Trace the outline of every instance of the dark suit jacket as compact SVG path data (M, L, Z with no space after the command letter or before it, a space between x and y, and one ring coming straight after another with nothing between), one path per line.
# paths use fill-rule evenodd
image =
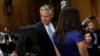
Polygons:
M93 31L96 33L97 37L97 43L100 47L100 29L96 30Z
M35 24L31 27L34 27L39 30L39 36L38 40L39 38L39 43L41 50L40 56L56 56L54 48L49 36L47 33L45 28L42 22L39 22ZM55 21L54 23L53 21L52 23L55 28L56 24Z

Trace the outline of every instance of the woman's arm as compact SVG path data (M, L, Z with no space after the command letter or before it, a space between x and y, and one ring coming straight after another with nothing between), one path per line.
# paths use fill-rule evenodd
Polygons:
M88 53L87 48L85 42L86 41L80 41L82 42L78 42L77 44L80 55L81 56L89 56Z
M60 53L57 48L55 44L53 43L54 48L56 53L56 56L61 56Z

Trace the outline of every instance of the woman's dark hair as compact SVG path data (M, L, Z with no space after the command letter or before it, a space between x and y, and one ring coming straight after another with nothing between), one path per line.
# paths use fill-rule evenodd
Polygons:
M65 36L66 32L71 31L80 31L81 29L81 23L79 11L75 8L71 6L65 6L60 12L58 20L57 28L56 29L55 34L60 36L60 43L63 44L64 44L65 38Z
M95 20L96 18L96 16L90 16L89 19L91 20Z
M38 35L38 31L34 28L28 28L26 29L20 30L18 33L18 40L16 44L16 51L18 54L18 56L23 56L27 54L28 53L37 55L40 51L40 48L38 44L38 38L37 40L38 36L37 33Z
M91 31L85 30L87 31L83 31L83 35L85 36L85 34L89 33L90 34L92 38L91 42L92 44L95 40L95 37Z

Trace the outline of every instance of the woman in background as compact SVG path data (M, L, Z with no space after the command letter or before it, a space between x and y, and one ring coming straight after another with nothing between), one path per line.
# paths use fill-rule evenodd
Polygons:
M89 55L90 56L100 56L99 54L99 50L97 45L94 44L95 37L94 37L93 33L89 31L85 31L84 33L84 37L85 39L86 45Z
M18 36L18 40L16 44L16 48L15 52L16 50L15 54L17 51L18 56L38 56L40 51L40 48L38 44L38 39L37 41L38 35L37 37L38 31L34 28L25 28L27 29L23 29L19 31Z
M82 36L81 29L82 29L81 26L81 22L79 13L77 9L73 7L69 6L64 7L62 10L61 10L59 15L58 24L53 38L54 40L54 42L58 49L61 55L62 56L88 56L88 52L87 51L86 46L83 35Z

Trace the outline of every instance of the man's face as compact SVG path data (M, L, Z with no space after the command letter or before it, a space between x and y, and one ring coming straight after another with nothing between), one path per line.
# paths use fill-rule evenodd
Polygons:
M94 25L91 21L89 24L88 22L88 29L94 29Z
M42 23L46 25L50 23L53 17L53 16L50 12L49 10L42 10L44 11L40 11L40 14Z

